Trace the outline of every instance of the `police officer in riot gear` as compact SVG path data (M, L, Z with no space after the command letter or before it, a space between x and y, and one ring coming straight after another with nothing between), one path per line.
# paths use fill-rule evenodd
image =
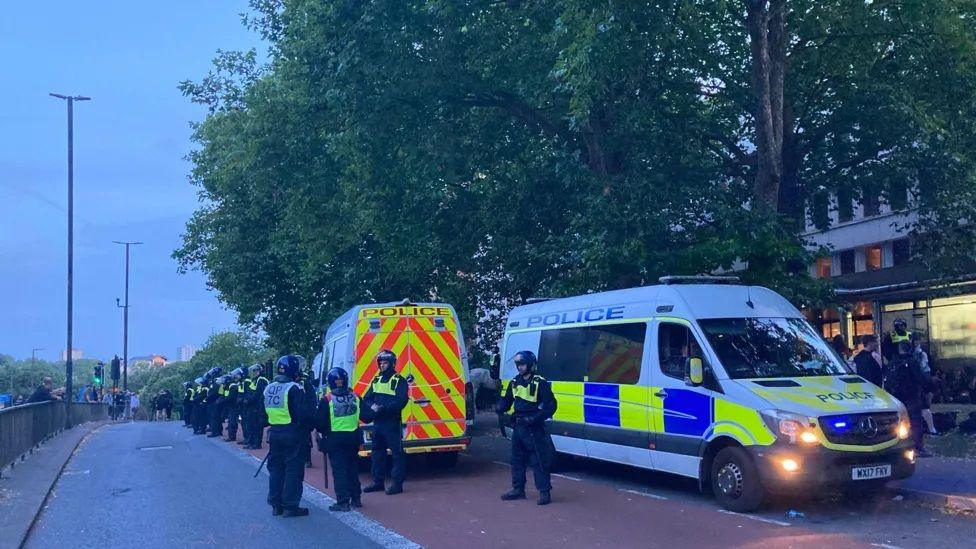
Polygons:
M304 464L304 455L315 406L314 394L308 394L298 382L301 374L301 363L296 355L285 355L278 360L276 377L264 390L264 406L270 425L268 440L270 448L267 463L269 475L269 491L267 501L272 506L273 514L288 517L308 516L309 510L299 506L303 492Z
M327 374L328 393L324 393L317 409L316 427L321 435L318 442L319 450L327 454L331 462L333 481L337 502L328 508L332 511L350 511L352 507L361 507L361 489L358 474L358 449L363 437L359 427L360 417L360 403L356 394L349 386L349 377L347 372L340 368L332 368Z
M242 387L243 368L237 368L230 373L230 378L225 390L226 397L225 404L225 415L227 420L225 441L231 442L236 441L237 437L239 410L239 393Z
M545 426L545 421L553 416L558 406L548 381L534 372L537 360L532 351L521 351L513 357L519 373L509 384L497 407L497 413L503 414L513 407L512 421L511 456L512 489L501 496L501 500L525 499L526 465L532 465L535 484L540 494L538 505L548 505L551 501L551 485L550 472L554 451L552 440Z
M261 449L265 425L267 424L267 416L264 409L264 392L269 383L267 379L262 375L264 368L261 364L254 364L248 368L249 378L246 383L244 397L247 428L245 449Z
M885 359L890 362L895 359L898 354L899 343L910 343L914 334L908 330L905 318L899 317L894 320L892 332L885 334L882 343L882 353Z
M395 371L397 356L391 350L382 350L377 357L379 373L375 376L362 400L364 408L369 410L369 414L373 419L372 454L372 484L363 489L364 493L384 490L384 478L386 474L386 457L387 449L391 451L393 463L391 474L393 484L386 491L387 496L401 493L406 471L406 458L402 444L402 411L408 403L408 385L406 380Z
M185 427L191 427L192 425L193 395L194 397L193 384L188 381L183 383L184 395L182 406L182 417Z
M212 381L206 397L206 403L209 421L209 438L221 437L223 429L221 413L222 396L226 376L221 376Z
M200 377L195 379L195 384L193 400L193 416L194 434L201 435L206 435L208 416L205 401L208 392L207 381L205 377Z

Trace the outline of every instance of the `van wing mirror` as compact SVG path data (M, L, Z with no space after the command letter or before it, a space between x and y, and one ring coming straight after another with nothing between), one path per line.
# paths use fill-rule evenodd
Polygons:
M689 370L688 374L689 382L692 385L697 386L702 384L704 380L703 364L701 358L691 358L689 361Z

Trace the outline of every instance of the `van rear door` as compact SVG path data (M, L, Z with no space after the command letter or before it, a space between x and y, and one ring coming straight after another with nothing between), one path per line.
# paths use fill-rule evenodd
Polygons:
M402 355L403 363L400 373L410 381L410 402L404 412L404 420L406 428L404 441L420 441L429 440L436 445L437 439L458 438L465 433L466 424L465 380L463 376L461 356L456 319L451 315L443 316L420 316L407 318L406 344Z

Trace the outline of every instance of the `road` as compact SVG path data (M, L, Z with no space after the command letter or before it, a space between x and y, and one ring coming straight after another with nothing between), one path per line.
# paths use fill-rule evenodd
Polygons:
M94 435L73 458L30 539L30 547L49 547L56 543L91 543L91 547L137 540L140 546L186 546L234 543L239 546L280 546L293 542L306 544L330 531L345 548L408 543L396 533L426 547L631 547L832 547L913 547L929 545L970 546L976 534L974 517L955 516L887 496L859 501L828 495L819 498L778 501L761 512L748 515L729 514L697 492L696 483L667 475L580 459L554 477L554 504L540 509L533 501L501 502L497 496L508 488L507 441L497 436L490 416L481 416L472 447L453 471L435 471L413 458L405 493L394 497L372 494L364 495L364 516L357 513L341 515L342 523L320 506L328 503L313 497L310 518L288 520L271 517L263 498L267 478L251 479L260 451L249 457L235 445L192 435L177 423L142 423L113 426ZM306 482L323 490L321 454L313 452L314 468L307 471ZM802 517L787 518L788 510L801 511ZM103 505L90 505L92 493Z

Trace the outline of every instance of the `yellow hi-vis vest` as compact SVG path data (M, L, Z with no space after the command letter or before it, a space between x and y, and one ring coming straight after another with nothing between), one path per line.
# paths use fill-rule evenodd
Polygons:
M397 374L393 374L386 382L382 381L381 375L376 376L370 384L374 394L383 394L395 396L398 384L403 378Z
M349 390L345 395L330 394L329 401L329 407L331 431L336 432L350 432L355 431L359 423L359 402L357 396L353 391Z
M297 383L291 382L282 383L274 382L267 386L264 392L264 400L265 408L268 419L269 425L287 425L292 423L292 419L288 405L288 394L292 386L300 387Z
M538 402L539 384L543 379L539 376L533 376L527 385L521 385L517 383L520 376L517 376L511 383L513 394L513 398L519 398L525 401L533 403Z
M218 394L221 396L225 397L229 395L229 391L227 389L225 385L221 384L218 389Z
M250 377L247 381L249 389L253 391L257 389L260 380L264 380L267 383L268 380L262 376L251 379Z
M912 336L912 332L908 332L907 331L905 335L901 335L894 331L890 335L893 344L897 344L903 342L910 342Z

